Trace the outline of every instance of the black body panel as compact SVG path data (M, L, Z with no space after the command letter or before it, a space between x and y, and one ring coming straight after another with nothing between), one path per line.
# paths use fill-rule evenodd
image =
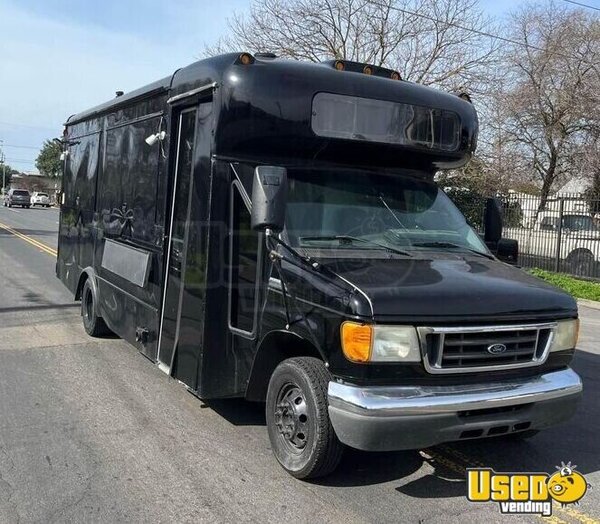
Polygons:
M478 119L472 105L456 96L407 82L352 72L337 71L329 64L309 64L287 60L257 59L243 66L235 53L204 60L174 72L171 76L71 117L66 124L64 194L60 221L57 275L77 297L85 278L95 278L100 299L99 310L109 327L203 398L245 396L262 399L270 373L280 359L304 353L321 357L334 375L356 383L461 383L481 379L480 374L431 376L418 364L353 364L343 356L340 346L340 324L347 319L385 323L438 324L554 320L578 315L572 298L501 262L473 256L461 257L450 254L409 259L401 257L346 259L318 256L318 270L302 263L282 263L282 273L287 284L289 328L278 274L267 257L263 236L234 240L232 221L244 222L249 214L253 167L258 164L310 167L365 167L388 171L398 168L417 170L430 180L437 168L464 165L475 149ZM311 128L312 100L319 91L450 110L460 117L460 143L455 151L435 152L426 148L318 137ZM178 116L183 109L198 108L192 170L177 296L165 303L165 280L169 274L169 241L177 156ZM572 351L553 354L542 367L490 373L495 376L531 375L568 365ZM161 360L158 350L162 327L173 332L174 357ZM119 245L124 260L103 262L106 239ZM128 264L139 264L139 260L148 260L142 279ZM162 317L168 307L174 308L174 323L167 328ZM243 293L230 289L233 274L246 285ZM145 139L164 131L165 137L148 144Z

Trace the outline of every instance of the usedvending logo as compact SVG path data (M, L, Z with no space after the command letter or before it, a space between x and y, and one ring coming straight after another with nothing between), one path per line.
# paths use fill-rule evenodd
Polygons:
M488 468L473 468L467 470L468 500L472 502L498 502L501 514L535 514L545 516L552 516L552 502L556 501L564 507L570 504L578 504L585 494L590 486L583 475L575 470L577 466L570 463L555 467L558 471L552 474L544 473L497 473Z

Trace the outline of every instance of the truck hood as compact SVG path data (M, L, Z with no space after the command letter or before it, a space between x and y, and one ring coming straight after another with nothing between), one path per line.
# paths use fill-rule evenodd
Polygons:
M516 268L499 261L475 256L438 257L427 258L349 259L330 259L321 261L330 270L357 288L358 292L355 302L355 314L377 318L408 317L417 321L467 317L472 321L502 317L512 318L539 317L563 318L576 315L577 309L576 302L571 296Z

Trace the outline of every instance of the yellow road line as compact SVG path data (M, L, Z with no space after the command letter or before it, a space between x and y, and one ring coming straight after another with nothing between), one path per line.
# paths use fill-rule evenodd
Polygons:
M25 241L41 250L50 255L56 257L57 255L57 251L43 243L27 235L23 234L4 224L0 222L0 228L5 230L17 237Z

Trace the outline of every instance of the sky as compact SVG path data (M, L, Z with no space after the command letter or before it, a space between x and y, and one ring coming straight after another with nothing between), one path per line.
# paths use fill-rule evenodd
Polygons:
M129 91L171 74L175 69L195 61L205 45L213 43L227 31L227 18L249 8L249 0L0 0L0 141L9 165L22 171L35 171L35 159L44 140L59 136L62 132L62 124L70 115L112 98L117 90ZM490 16L501 17L525 0L481 0L481 6ZM600 5L600 0L586 0L589 4Z

